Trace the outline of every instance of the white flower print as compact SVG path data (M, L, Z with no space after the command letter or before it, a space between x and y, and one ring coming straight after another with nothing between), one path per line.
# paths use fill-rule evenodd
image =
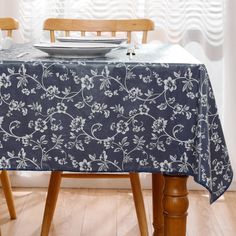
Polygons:
M173 109L175 115L176 114L182 114L183 110L183 105L177 104L176 104Z
M21 108L21 104L17 101L16 100L12 100L9 105L9 109L12 111L15 110L19 110Z
M160 168L161 172L170 172L172 169L172 165L170 161L169 163L166 159L165 161L160 163L161 170Z
M94 87L93 78L92 78L87 75L85 77L81 78L82 86L82 88L87 88L85 89L89 90Z
M67 106L65 104L61 102L62 103L58 103L57 105L57 109L59 113L63 113L66 112L67 108Z
M29 146L30 144L31 137L28 135L27 135L23 137L22 140L22 144L25 146Z
M104 140L104 147L107 149L111 149L109 148L113 147L113 140L115 139L111 138L107 138L109 139Z
M171 92L177 89L176 83L175 80L170 77L168 77L168 78L164 80L164 89L167 90L171 91Z
M185 142L185 147L187 151L191 151L194 150L194 144L193 140L187 140L189 141Z
M30 91L28 89L24 88L23 90L22 88L22 93L28 96L29 94L30 96Z
M55 86L50 86L47 88L47 92L48 96L52 97L52 98L56 96L54 95L58 95L60 93L57 87Z
M201 102L202 106L206 107L207 105L207 95L202 95L201 98Z
M120 120L117 124L117 132L120 133L124 134L128 131L129 131L128 123L123 120Z
M44 120L40 118L38 118L35 122L35 129L36 131L40 131L42 134L48 127L47 126L47 122Z
M217 163L214 168L214 172L215 171L217 175L222 174L224 169L224 166L222 161L221 161L217 162Z
M76 168L80 165L79 164L76 160L72 159L72 165L75 169Z
M93 113L101 113L102 111L102 107L100 103L95 102L92 106L91 109Z
M153 132L155 132L160 133L164 131L167 125L167 120L166 120L163 118L159 117L158 119L154 121L152 126Z
M4 73L3 72L1 76L0 74L0 87L2 87L2 86L6 88L10 87L11 85L10 77L8 76Z
M187 97L191 98L189 99L194 99L195 98L195 94L192 92L188 92L187 95Z
M218 133L216 133L216 132L212 134L211 139L214 143L216 145L221 143L222 141Z
M129 92L128 98L129 96L130 100L131 98L133 102L134 101L139 97L142 96L142 93L140 89L138 88L132 88Z
M139 110L141 115L142 114L147 114L149 111L150 109L146 106L148 105L143 104L145 105L140 105Z
M89 162L85 159L81 162L79 162L80 170L83 171L91 171L92 170L91 163Z
M113 95L112 91L108 90L107 89L104 93L104 95L109 96L107 97L112 97Z
M83 108L85 104L83 103L85 102L79 102L75 104L75 107L79 109Z
M71 122L70 126L72 131L76 131L77 132L83 129L83 128L85 124L85 119L84 119L81 117L77 117L75 118L71 121Z
M0 169L6 169L11 167L9 160L5 158L7 157L3 156L2 156L0 160Z

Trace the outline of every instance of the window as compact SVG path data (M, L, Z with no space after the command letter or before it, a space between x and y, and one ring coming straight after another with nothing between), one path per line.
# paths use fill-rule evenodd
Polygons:
M156 29L160 34L165 35L166 39L171 42L182 42L180 41L187 37L191 40L199 41L203 39L212 46L220 46L223 42L223 30L224 0L20 0L18 4L20 8L20 17L21 25L23 25L22 36L24 40L34 40L39 39L42 32L42 24L44 19L48 17L93 18L101 19L104 18L110 19L115 18L134 18L141 17L150 18L155 21Z

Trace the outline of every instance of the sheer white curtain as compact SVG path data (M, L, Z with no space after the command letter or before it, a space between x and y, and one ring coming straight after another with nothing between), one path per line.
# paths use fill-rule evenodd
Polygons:
M236 6L236 1L230 0L17 0L0 0L0 15L14 16L19 19L21 27L20 32L17 36L19 41L30 41L34 42L48 35L42 31L42 24L44 19L48 17L100 18L130 18L145 17L150 18L155 21L156 26L156 30L148 35L151 42L159 41L179 43L203 62L207 66L216 97L217 102L226 137L226 139L234 168L236 172L236 145L234 144L236 139L236 124L234 120L236 116L236 109L233 103L236 99L236 93L233 91L236 86L234 75L236 71L235 66L233 63L236 59L236 49L232 46L236 39L236 18L235 14Z
M236 100L236 63L235 65L236 59L236 48L235 44L236 40L236 17L235 13L236 7L236 1L227 0L226 5L225 27L224 54L224 75L223 79L224 81L224 85L223 89L224 97L223 111L225 136L229 150L229 152L235 173L236 173L236 108L235 104ZM235 177L234 180L236 182Z
M224 15L224 4L225 0L139 0L54 0L0 0L3 4L4 12L17 15L21 25L21 35L23 40L37 40L42 32L42 22L47 17L64 17L109 19L116 18L126 18L145 17L150 18L155 21L156 27L159 33L158 38L164 39L173 42L184 43L192 41L205 42L209 47L222 45L224 37L223 25ZM14 7L7 7L13 3Z

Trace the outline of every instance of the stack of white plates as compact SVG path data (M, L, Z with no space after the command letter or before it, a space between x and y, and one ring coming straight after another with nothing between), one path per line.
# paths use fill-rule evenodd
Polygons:
M35 44L34 47L42 51L47 53L51 56L56 57L83 57L88 58L99 57L103 57L109 52L120 47L122 43L126 42L126 39L123 38L111 37L60 37L56 40L60 42L52 43L43 43Z
M90 36L82 37L59 37L58 36L57 41L62 42L71 42L88 43L103 43L116 44L120 44L126 42L127 40L126 38L112 37L106 37L100 36L98 37Z

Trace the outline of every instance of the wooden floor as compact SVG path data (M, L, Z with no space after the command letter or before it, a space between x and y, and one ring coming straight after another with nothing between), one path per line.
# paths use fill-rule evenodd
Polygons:
M138 236L139 232L131 192L128 190L105 190L83 189L61 189L52 227L51 228L50 236ZM187 230L188 236L236 236L236 192L228 192L215 203L210 206L207 192L201 191L191 191L189 196L190 202ZM46 194L46 189L14 189L14 197L17 209L18 219L10 221L4 198L0 191L0 223L2 236L39 236L43 213ZM151 232L152 206L151 191L144 191L145 203L147 211L150 236Z

